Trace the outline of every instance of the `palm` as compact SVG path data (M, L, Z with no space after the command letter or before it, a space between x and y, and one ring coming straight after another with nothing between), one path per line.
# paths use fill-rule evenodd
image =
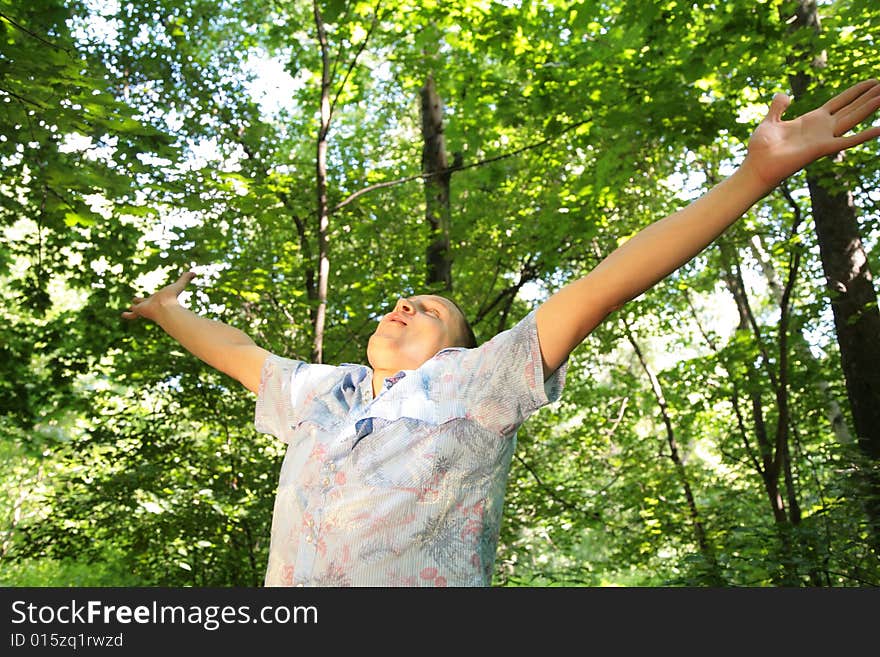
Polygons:
M134 297L128 311L122 313L122 317L128 319L134 319L141 317L148 319L155 319L156 312L164 305L171 303L176 303L177 298L195 276L194 272L186 272L177 281L157 291L148 297Z
M780 118L791 100L783 94L776 94L767 115L751 136L748 147L748 159L756 172L768 186L772 186L821 157L855 146L880 135L880 128L872 128L853 135L843 136L868 117L880 107L880 84L875 80L869 80L853 86L820 107L790 121L784 121Z

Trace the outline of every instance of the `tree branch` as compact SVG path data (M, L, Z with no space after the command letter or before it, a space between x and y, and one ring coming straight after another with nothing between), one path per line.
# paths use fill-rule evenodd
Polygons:
M32 105L42 110L48 109L47 107L42 105L37 102L24 97L17 94L3 87L0 87L0 92L5 93L19 101L26 104Z
M45 45L64 52L70 55L70 50L64 47L51 42L37 34L29 30L5 14L0 11L0 19L4 20L17 29Z
M549 496L549 497L557 502L565 508L578 514L593 520L601 521L601 515L594 511L589 511L581 508L565 499L560 497L548 486L543 482L538 474L519 454L515 454L516 459L532 476L538 484Z
M496 156L491 157L466 165L453 166L442 172L435 172L430 174L420 173L389 181L374 184L356 191L351 194L332 208L331 213L333 213L349 204L361 196L376 190L417 180L427 180L434 176L445 175L451 175L452 173L482 166L506 159L514 157L524 152L546 146L577 127L589 123L592 119L586 119L568 126L557 134L546 138L542 140Z
M381 3L377 3L373 13L373 20L366 35L360 44L358 49L350 63L347 71L330 105L330 115L332 119L333 112L338 100L348 81L356 65L359 58L363 52L372 35L375 28L379 21L378 17L378 13Z

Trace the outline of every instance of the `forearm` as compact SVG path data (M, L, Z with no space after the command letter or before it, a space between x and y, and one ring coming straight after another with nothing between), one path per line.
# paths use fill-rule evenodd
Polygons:
M754 204L770 191L752 172L745 163L736 172L686 207L644 229L613 252L589 274L607 293L609 307L616 308L645 291L693 258L719 236Z
M228 374L233 374L230 361L234 356L234 347L256 346L252 339L240 330L220 322L202 317L176 303L172 303L161 307L154 320L166 333L182 345L186 350L213 367Z
M536 313L539 342L546 376L560 366L576 346L611 312L645 291L693 258L780 182L817 159L880 137L880 125L848 136L849 131L880 108L880 82L872 79L853 85L821 106L791 121L780 119L791 100L784 94L776 94L765 117L750 137L745 161L735 173L685 208L647 227L612 253L586 276L568 284L542 304Z

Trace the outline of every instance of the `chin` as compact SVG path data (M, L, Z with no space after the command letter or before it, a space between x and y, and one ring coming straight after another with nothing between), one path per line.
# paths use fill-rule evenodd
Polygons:
M384 360L388 360L393 351L390 340L374 334L369 340L366 351L366 358L371 367L375 368L377 362Z

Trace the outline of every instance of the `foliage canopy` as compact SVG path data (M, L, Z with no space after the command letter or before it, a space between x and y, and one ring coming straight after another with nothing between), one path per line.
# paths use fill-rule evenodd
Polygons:
M273 353L307 359L312 347L318 265L315 154L322 63L312 3L256 0L0 1L0 292L0 445L4 458L2 549L4 583L238 586L262 583L281 446L252 430L253 397L181 350L153 325L123 323L118 316L129 300L190 266L200 273L190 307L240 328ZM815 74L814 86L788 110L792 115L877 70L880 8L866 0L822 3L822 32L789 29L796 2L548 1L383 2L320 2L332 69L328 170L330 277L325 362L360 362L377 314L398 294L423 291L428 232L420 172L419 89L433 75L445 105L445 138L458 167L451 175L453 292L483 341L521 317L542 298L587 271L622 241L675 209L731 169L770 98L801 70ZM851 423L816 238L803 177L795 176L687 266L610 318L572 356L564 401L535 415L522 429L510 478L496 570L497 585L875 585L880 582L876 545L871 544L859 471L867 466L846 429ZM869 268L877 273L879 159L875 143L853 151L837 168L854 197ZM776 476L786 513L774 517L761 464L767 454L758 434L783 418L790 471ZM775 288L791 274L792 302L783 309ZM786 357L786 416L778 404L782 352ZM744 325L736 302L747 298L755 324ZM822 74L802 52L825 53ZM781 313L789 320L785 341L778 338Z

